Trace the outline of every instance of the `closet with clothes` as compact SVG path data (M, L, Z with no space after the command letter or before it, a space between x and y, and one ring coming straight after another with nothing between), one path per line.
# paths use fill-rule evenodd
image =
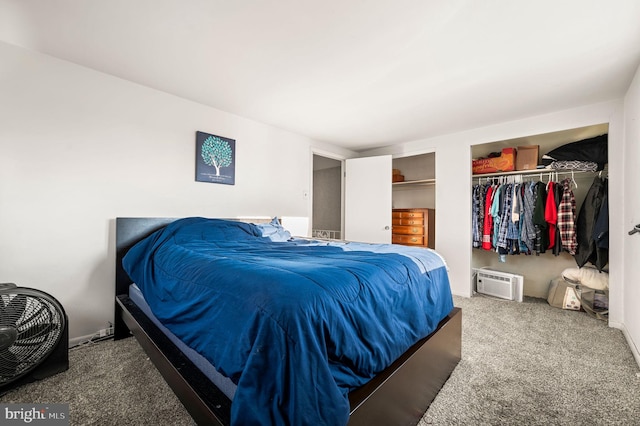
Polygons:
M578 215L574 190L578 188L574 171L495 177L474 184L472 192L472 223L473 247L496 252L500 262L506 262L506 255L540 255L549 251L556 257L563 251L573 256L580 268L590 261L601 270L607 262L608 230L607 178L600 173L595 177ZM572 175L559 180L559 175Z
M472 177L472 266L474 270L488 269L522 275L524 279L524 295L546 299L550 281L569 268L592 267L605 272L608 267L608 222L606 140L609 125L605 124L481 145L473 147L472 156L477 157L510 146L539 145L542 156L539 161L540 169L478 175ZM600 148L604 145L604 158L589 152L592 148L583 142L591 140Z

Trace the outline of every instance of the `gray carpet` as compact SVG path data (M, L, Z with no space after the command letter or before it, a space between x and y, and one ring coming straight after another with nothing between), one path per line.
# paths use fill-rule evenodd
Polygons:
M189 415L155 368L142 349L133 338L117 341L109 340L72 349L69 354L69 370L43 380L25 385L10 392L0 398L0 402L31 403L68 403L70 410L70 425L190 425L194 424Z
M586 313L557 309L548 305L545 300L527 298L523 304L480 297L470 299L456 298L456 305L462 308L463 316L462 360L432 404L420 425L441 425L456 424L481 425L640 425L640 384L639 369L621 331L607 327L607 323L589 317Z
M584 313L558 310L537 299L526 299L524 303L506 302L479 297L469 299L455 298L456 306L463 308L463 359L425 415L419 425L550 425L640 425L640 375L638 367L621 332L607 327L605 323L591 318ZM66 372L13 390L0 398L0 402L55 403L70 403L71 425L190 425L194 423L133 338L116 342L108 341L84 346L70 350L70 369Z

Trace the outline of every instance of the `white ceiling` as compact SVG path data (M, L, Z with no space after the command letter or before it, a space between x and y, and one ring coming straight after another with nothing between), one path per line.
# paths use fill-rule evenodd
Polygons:
M623 97L640 62L640 0L166 0L0 0L0 39L232 113L355 150L360 150L428 137Z

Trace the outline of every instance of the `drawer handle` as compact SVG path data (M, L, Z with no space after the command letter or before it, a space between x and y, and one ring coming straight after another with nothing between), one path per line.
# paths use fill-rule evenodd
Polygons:
M413 243L414 242L417 242L418 241L417 238L416 239L415 237L411 239Z

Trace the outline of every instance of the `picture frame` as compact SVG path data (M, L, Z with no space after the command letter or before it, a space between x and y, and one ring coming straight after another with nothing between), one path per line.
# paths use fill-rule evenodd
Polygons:
M200 131L196 131L196 181L201 182L216 183L230 185L235 185L236 149L236 140Z

